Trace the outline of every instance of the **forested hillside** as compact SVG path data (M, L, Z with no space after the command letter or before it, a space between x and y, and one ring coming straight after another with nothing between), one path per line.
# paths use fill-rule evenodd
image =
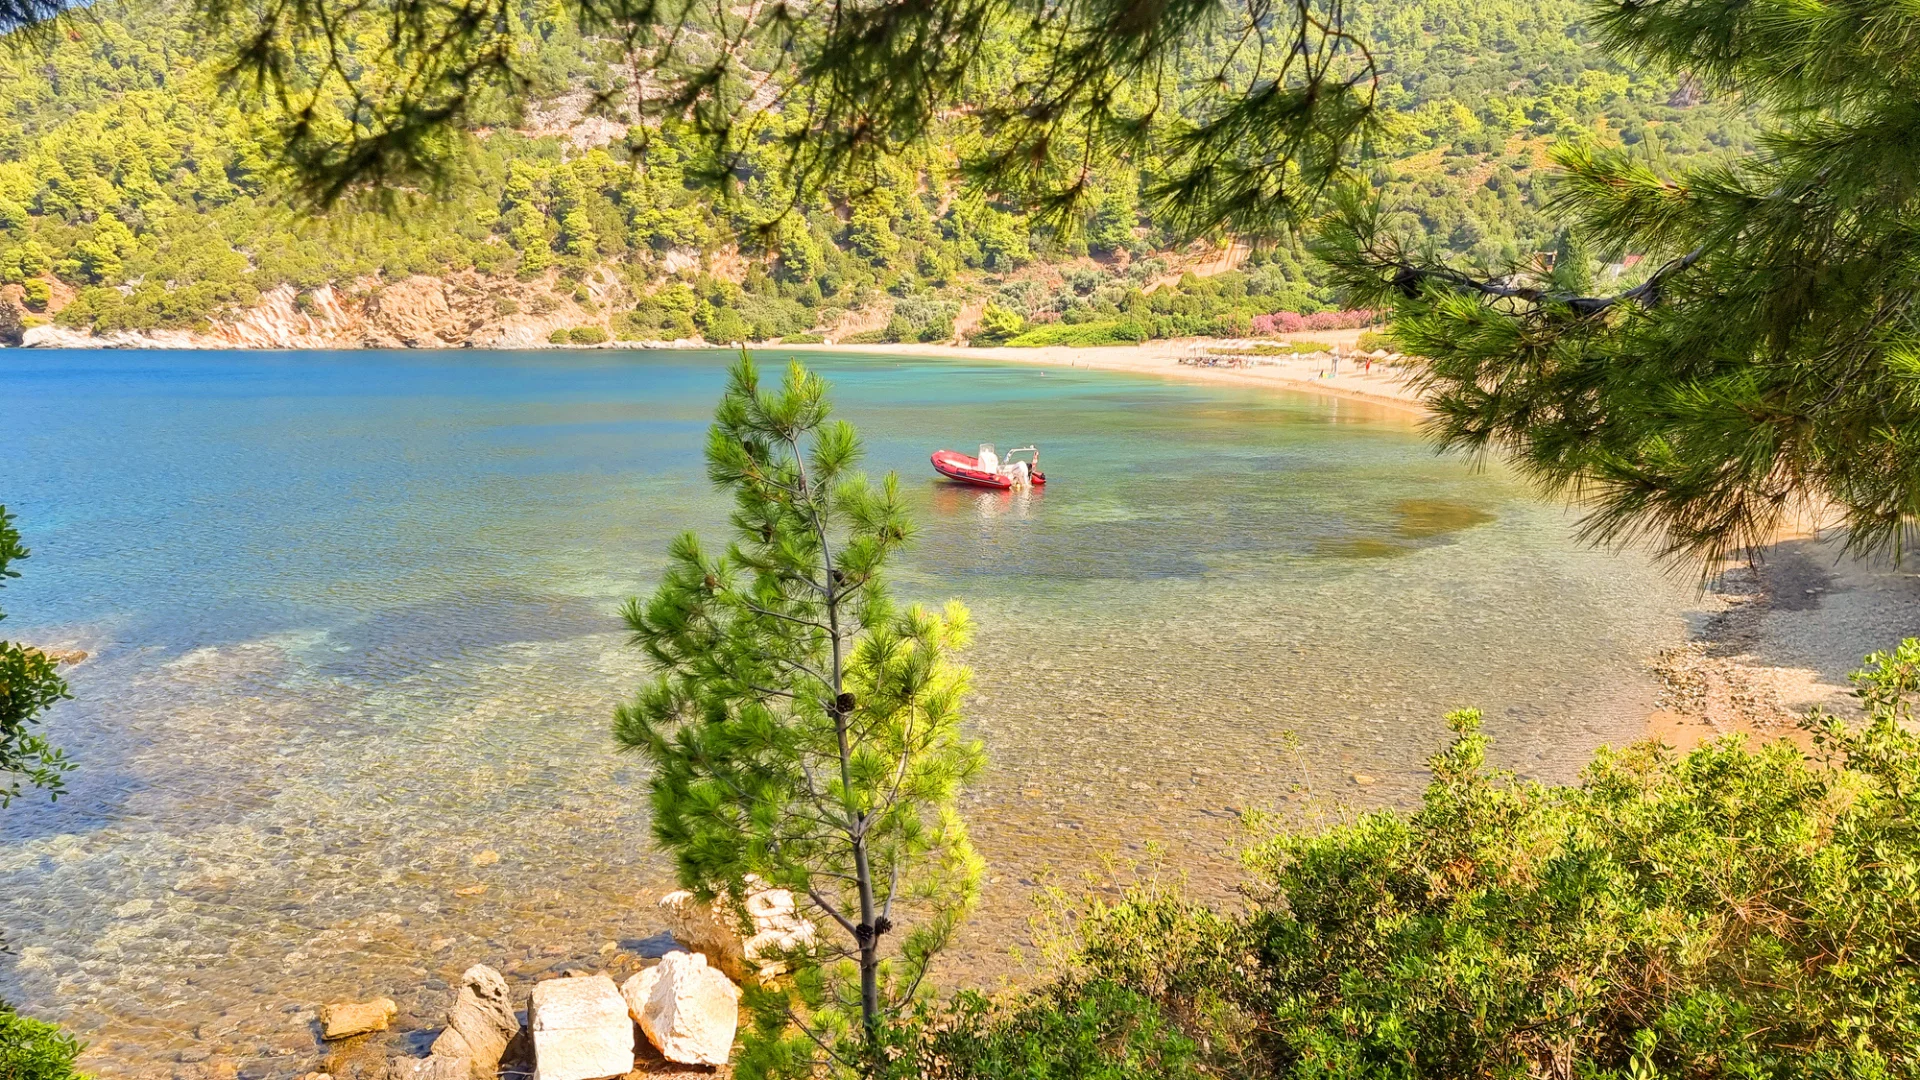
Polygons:
M1085 341L1203 333L1245 334L1276 323L1262 314L1325 311L1338 304L1296 242L1255 246L1243 264L1227 238L1183 248L1138 198L1151 159L1110 170L1083 228L1071 236L1036 228L1018 209L965 190L955 175L969 132L959 116L949 138L829 192L767 234L756 229L785 205L773 186L774 158L750 163L736 199L719 199L688 181L701 147L674 129L653 131L641 160L626 116L582 115L590 89L627 97L616 55L530 5L519 28L539 75L532 108L481 131L442 190L400 193L390 206L356 194L320 215L301 209L276 177L272 130L216 81L217 44L194 33L179 5L120 0L97 4L50 41L20 43L0 64L0 286L36 320L98 333L202 327L277 290L302 312L367 301L414 275L447 279L473 299L477 319L519 320L573 339L767 339L825 332L876 340L946 340L962 308L986 306L985 336L1003 341L1040 322L1086 325ZM1748 146L1752 127L1736 106L1700 100L1691 87L1625 70L1584 43L1579 0L1366 0L1353 17L1381 63L1394 128L1371 162L1373 179L1411 226L1437 246L1499 267L1555 247L1543 153L1550 138L1626 142L1670 163Z

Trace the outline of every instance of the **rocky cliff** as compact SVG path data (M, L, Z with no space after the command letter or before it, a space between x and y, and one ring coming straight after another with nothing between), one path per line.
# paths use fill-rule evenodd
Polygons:
M392 282L360 281L344 293L328 285L302 294L287 285L263 293L253 307L215 320L200 330L125 331L97 334L48 322L26 329L26 347L82 348L230 348L259 349L442 348L467 347L510 348L545 346L556 329L595 325L610 329L605 315L626 298L625 289L610 273L593 274L584 285L585 304L573 293L559 292L549 279L519 282L468 274L446 278L415 276Z

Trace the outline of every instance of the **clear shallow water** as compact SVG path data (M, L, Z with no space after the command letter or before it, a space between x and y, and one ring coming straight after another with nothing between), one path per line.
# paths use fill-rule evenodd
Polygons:
M705 484L699 450L728 357L718 353L213 354L0 352L0 500L15 510L34 555L0 597L8 636L90 651L50 728L81 764L68 797L0 811L0 996L81 1030L102 1075L200 1076L231 1060L245 1077L294 1075L320 1064L308 1024L317 1001L384 992L402 1003L401 1028L435 1026L464 966L489 961L522 984L547 969L622 963L656 927L646 913L668 870L648 844L641 767L610 752L609 711L641 673L613 617L620 600L648 590L670 536L690 526L715 534L726 506ZM813 354L867 440L871 470L899 469L923 530L896 580L912 599L964 598L977 614L979 695L969 713L994 762L967 806L992 877L948 980L987 983L1016 968L1033 881L1161 840L1206 892L1235 879L1228 849L1244 811L1281 806L1300 771L1282 733L1298 731L1315 785L1367 804L1411 798L1449 707L1484 708L1501 762L1531 776L1569 778L1596 745L1636 738L1653 693L1643 660L1682 635L1691 592L1637 558L1580 549L1561 510L1532 501L1515 481L1432 455L1405 418L1366 404L1075 371ZM981 442L1041 444L1052 485L1030 496L970 492L932 479L926 453Z

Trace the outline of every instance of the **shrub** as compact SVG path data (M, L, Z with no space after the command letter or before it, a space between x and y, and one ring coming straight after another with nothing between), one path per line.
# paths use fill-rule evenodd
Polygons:
M54 1025L22 1016L4 1003L0 1003L0 1078L7 1080L85 1080L84 1074L79 1073L72 1067L83 1047L74 1037Z
M752 335L750 327L738 312L729 307L714 307L700 325L702 335L709 343L724 344L747 341Z
M841 338L837 344L858 345L891 343L896 340L885 328L860 332Z
M549 342L553 344L567 344L570 340L570 331L566 328L556 328L549 335Z
M1575 786L1545 786L1489 770L1477 712L1451 714L1454 741L1429 761L1433 778L1416 813L1376 811L1323 828L1281 832L1247 851L1255 910L1229 917L1151 890L1087 908L1074 975L1028 1004L1048 1016L975 1028L950 1060L987 1056L1015 1030L1068 1029L1074 1016L1101 1009L1108 986L1149 999L1207 1052L1218 1075L1433 1077L1885 1077L1909 1075L1920 1056L1920 979L1909 958L1920 952L1920 737L1910 731L1912 694L1920 687L1920 641L1908 639L1894 653L1872 655L1854 681L1867 721L1854 727L1818 711L1806 720L1812 753L1782 739L1759 747L1734 734L1682 755L1653 742L1599 753Z
M1006 342L1009 346L1024 347L1059 345L1082 347L1110 345L1131 345L1146 341L1150 336L1146 327L1132 320L1112 320L1108 321L1075 324L1057 323L1028 330Z
M494 305L495 313L500 316L509 316L517 314L521 311L518 301L511 297L502 296L496 299Z
M824 342L824 336L818 333L808 332L799 334L787 335L780 340L782 344L819 344Z
M605 329L597 325L587 325L573 328L568 335L568 340L574 345L598 345L609 341L609 335Z
M1369 331L1361 333L1356 341L1356 349L1363 351L1369 351L1384 350L1390 352L1398 351L1397 347L1389 333Z
M1102 979L1082 985L1061 986L1012 1011L996 1012L988 999L972 992L960 994L944 1015L923 1016L919 1030L927 1034L906 1040L887 1073L902 1080L936 1076L952 1080L1095 1080L1197 1080L1205 1075L1198 1046L1149 997Z
M985 308L980 321L969 336L969 345L993 346L1007 343L1025 331L1027 321L1017 312L995 303L988 303Z
M1320 330L1348 329L1370 325L1379 320L1379 313L1366 310L1320 312L1307 315L1284 311L1252 317L1250 332L1257 335L1271 335Z
M23 282L24 302L27 309L36 312L45 312L51 300L51 290L49 284L43 279L31 278Z

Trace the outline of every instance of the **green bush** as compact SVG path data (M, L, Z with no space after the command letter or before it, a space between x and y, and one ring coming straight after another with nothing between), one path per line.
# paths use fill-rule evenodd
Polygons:
M4 1003L0 1003L0 1080L85 1080L85 1076L74 1069L74 1062L84 1047L72 1036L55 1025L22 1016Z
M985 306L980 322L973 328L968 340L969 345L994 346L1007 343L1024 332L1026 328L1026 319L1017 312L990 302Z
M782 344L819 344L824 342L824 336L818 333L804 333L788 335L780 339Z
M1211 355L1232 356L1290 356L1305 355L1327 351L1328 345L1309 342L1300 343L1290 342L1269 343L1262 342L1251 345L1209 349Z
M565 327L554 329L549 336L549 342L553 344L567 344L570 340L570 331Z
M923 1037L906 1039L888 1074L903 1080L934 1076L955 1080L1197 1080L1205 1075L1198 1046L1147 996L1101 979L1087 984L1057 988L1016 1009L998 1013L987 999L975 993L961 993L946 1012L922 1018Z
M1910 731L1912 694L1920 687L1920 641L1909 639L1891 654L1875 654L1855 679L1866 722L1852 726L1818 711L1807 720L1811 753L1784 739L1758 746L1735 734L1682 754L1652 742L1599 753L1575 786L1544 786L1489 769L1477 712L1452 714L1453 742L1430 761L1432 780L1417 812L1376 811L1326 827L1284 831L1247 850L1252 912L1223 916L1164 891L1145 890L1081 913L1075 973L1026 1006L1047 1015L967 1027L948 1060L984 1059L1020 1031L1070 1028L1073 1016L1102 1009L1111 987L1147 998L1202 1050L1215 1076L1355 1077L1816 1078L1913 1076L1920 1052L1920 820L1920 737ZM1130 1076L1115 1046L1104 1066L1005 1075Z
M1384 350L1390 352L1397 352L1398 348L1389 333L1366 331L1358 336L1355 347L1359 350L1369 352L1377 350Z
M856 345L879 344L891 343L897 340L885 328L856 333L842 338L837 344Z
M751 328L738 311L724 307L712 308L700 325L702 336L709 342L715 344L727 344L746 341L752 336Z
M51 298L51 290L49 284L43 279L31 278L23 282L24 302L27 309L36 312L45 312Z
M1144 326L1131 320L1108 321L1071 324L1059 323L1033 328L1007 341L1007 345L1017 347L1030 347L1060 345L1081 347L1111 345L1132 345L1148 340L1149 334Z
M568 340L574 345L598 345L609 341L609 335L605 329L597 325L588 325L573 328L568 334Z

